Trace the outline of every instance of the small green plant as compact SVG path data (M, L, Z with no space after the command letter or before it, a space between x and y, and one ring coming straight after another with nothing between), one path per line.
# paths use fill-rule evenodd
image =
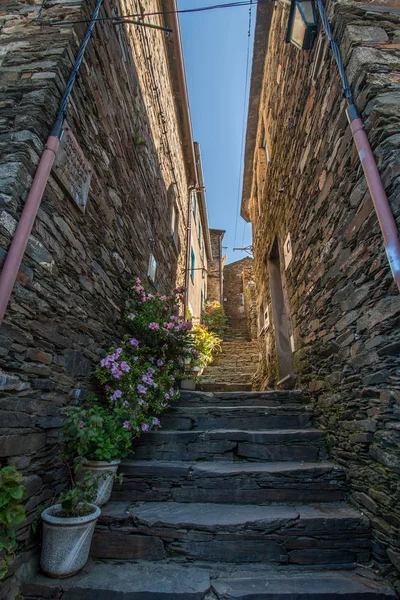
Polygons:
M5 577L8 571L10 563L14 555L12 551L16 543L15 527L25 520L25 509L20 503L24 495L24 488L22 484L22 476L14 466L6 466L0 470L0 580Z
M102 404L94 394L89 394L86 404L78 407L74 406L65 408L66 417L63 428L64 454L69 459L83 459L110 462L114 460L121 460L130 452L134 429L132 425L134 418L125 408L123 404Z
M81 478L74 483L72 487L60 495L59 502L61 505L61 511L56 515L67 518L89 515L94 510L90 505L96 498L98 487L98 481L89 473L85 473Z
M204 309L202 315L202 320L204 324L209 331L214 333L219 336L223 335L227 328L227 319L225 315L224 310L220 303L216 301L211 302L207 301L205 304Z
M216 351L221 349L220 345L222 340L218 335L211 331L209 331L205 325L198 325L193 327L193 335L194 347L198 353L198 357L194 360L194 364L197 364L202 367L205 367L212 362Z

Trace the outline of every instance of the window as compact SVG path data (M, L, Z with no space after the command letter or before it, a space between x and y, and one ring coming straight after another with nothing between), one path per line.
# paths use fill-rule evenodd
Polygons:
M175 245L178 249L179 237L179 211L176 202L174 202L172 206L171 217L171 234L175 243Z
M153 254L151 254L149 260L148 272L147 274L150 280L154 283L156 278L156 270L157 264L155 258Z
M200 311L200 319L203 311L204 297L203 290L201 290L201 294Z
M259 311L258 323L259 329L259 334L264 330L265 322L265 316L264 309L263 305L261 305Z
M203 240L201 247L201 255L202 261L204 264L204 258L205 254L204 247L204 242Z
M195 253L192 246L191 251L191 268L190 275L193 283L194 280L195 272Z
M264 133L263 142L262 141L262 146L264 150L265 155L265 159L267 163L270 162L269 154L268 149L268 143L266 133Z
M197 217L197 196L195 191L193 191L192 194L193 194L192 199L193 197L193 214L195 221Z
M199 220L198 227L197 235L199 242L201 238L201 225Z

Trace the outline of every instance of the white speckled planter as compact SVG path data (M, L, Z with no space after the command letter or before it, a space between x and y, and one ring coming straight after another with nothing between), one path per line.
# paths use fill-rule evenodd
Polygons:
M91 472L98 481L98 489L97 496L93 503L98 506L102 506L107 503L111 495L114 480L113 476L116 472L121 461L117 460L109 462L101 461L84 461L82 464L83 472L87 471Z
M43 572L50 577L63 578L71 576L78 572L87 562L92 538L96 522L102 511L96 506L90 503L93 512L86 516L70 518L56 516L61 509L61 505L57 504L43 511L42 515L43 525L43 538L40 564Z

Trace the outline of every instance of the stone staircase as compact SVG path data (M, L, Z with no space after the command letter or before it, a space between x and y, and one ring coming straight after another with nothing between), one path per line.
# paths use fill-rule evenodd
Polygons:
M221 352L216 354L214 362L209 365L205 370L199 381L198 388L203 391L248 391L252 389L252 380L257 368L259 360L259 350L257 341L246 342L242 341L224 341L221 346Z
M228 317L227 322L228 328L224 335L224 341L230 342L234 341L239 342L245 342L250 341L250 338L248 330L247 320L246 318L240 319L236 319L232 317Z
M208 392L182 392L181 400L162 418L163 429L143 436L136 443L135 456L120 467L125 475L122 485L114 490L111 503L104 507L94 536L91 553L92 559L80 574L65 580L51 580L39 575L25 586L24 599L55 598L65 600L392 600L397 597L390 588L374 578L372 571L358 565L369 564L371 542L368 520L346 502L346 485L344 470L327 459L323 434L312 427L312 411L298 391L242 392Z

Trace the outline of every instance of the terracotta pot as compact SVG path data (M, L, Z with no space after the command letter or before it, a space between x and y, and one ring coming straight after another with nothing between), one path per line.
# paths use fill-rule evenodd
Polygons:
M98 506L102 506L107 503L111 495L114 479L113 475L116 473L121 460L110 461L112 462L100 461L84 461L82 464L82 473L91 472L98 482L98 490L96 498L93 503Z
M43 511L42 515L43 525L43 538L40 563L42 571L48 576L58 578L65 578L73 575L83 568L87 561L94 530L97 520L101 513L100 509L93 504L88 504L92 509L91 513L84 516L67 518L56 515L61 511L61 504L57 504Z

